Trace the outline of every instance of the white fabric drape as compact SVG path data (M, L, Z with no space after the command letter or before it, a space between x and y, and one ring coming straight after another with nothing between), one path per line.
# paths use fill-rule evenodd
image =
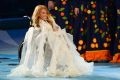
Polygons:
M53 20L53 28L58 28L58 31L53 31L52 26L46 21L42 20L40 23L40 28L35 28L33 27L29 28L25 36L22 53L22 57L20 63L15 69L11 70L11 72L8 76L10 77L11 76L23 77L28 76L38 77L55 76L67 77L72 76L70 77L83 75L90 74L93 70L93 62L89 63L87 62L81 57L80 56L76 49L76 47L73 42L73 36L68 33L66 33L65 29L61 29L55 22L53 19L54 18L50 18Z

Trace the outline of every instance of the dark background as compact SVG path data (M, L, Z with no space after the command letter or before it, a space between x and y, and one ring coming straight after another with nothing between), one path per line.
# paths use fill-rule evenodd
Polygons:
M44 0L0 0L0 18L5 18L18 17L27 16L31 16L35 6L39 4L44 4Z

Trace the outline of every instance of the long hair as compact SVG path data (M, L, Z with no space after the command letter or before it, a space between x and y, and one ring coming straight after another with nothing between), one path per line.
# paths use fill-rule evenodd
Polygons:
M44 9L47 11L47 16L48 14L47 19L48 23L52 25L50 26L53 26L53 21L49 18L52 17L50 13L49 12L47 7L43 5L37 5L35 8L35 9L32 16L32 26L36 27L40 27L40 20L41 20L40 16L40 12L43 8Z

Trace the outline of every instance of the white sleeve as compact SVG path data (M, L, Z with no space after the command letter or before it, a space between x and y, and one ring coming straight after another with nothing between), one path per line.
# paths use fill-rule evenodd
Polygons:
M26 33L25 35L24 42L28 41L27 40L31 40L32 39L34 28L35 27L30 27ZM30 38L31 38L31 39L30 39Z
M31 46L32 48L32 43L33 35L34 27L30 27L26 33L23 44L23 51L22 49L21 57L20 64L22 64L26 62L25 58L26 56L24 55L29 54L30 54Z

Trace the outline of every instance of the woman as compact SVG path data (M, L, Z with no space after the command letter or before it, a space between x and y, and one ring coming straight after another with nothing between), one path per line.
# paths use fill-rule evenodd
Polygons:
M91 73L93 70L93 63L88 63L84 61L84 60L79 54L76 50L76 48L72 41L72 39L73 37L64 30L60 29L60 27L56 24L54 20L49 13L47 8L43 5L37 5L35 9L32 16L33 24L34 27L29 28L25 36L23 47L21 60L19 65L14 69L11 72L8 76L14 76L23 77L27 76L40 77L51 76L70 77L83 75Z

